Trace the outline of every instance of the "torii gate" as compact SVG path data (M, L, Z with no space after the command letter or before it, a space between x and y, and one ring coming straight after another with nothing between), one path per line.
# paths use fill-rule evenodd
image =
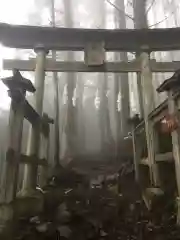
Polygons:
M38 49L37 54L37 60L22 61L20 60L4 60L4 69L15 69L26 71L30 71L35 70L36 82L39 93L35 95L37 112L41 115L42 111L44 76L44 71L64 71L97 72L141 72L141 80L143 95L143 102L145 126L146 136L148 148L148 155L150 170L152 173L151 184L158 187L158 176L154 166L156 166L152 143L152 127L149 123L148 116L154 108L152 81L152 72L170 72L179 69L179 62L173 62L163 63L150 60L149 54L153 51L159 51L180 50L180 28L164 29L148 29L132 30L128 29L124 30L78 29L58 28L27 26L20 26L4 24L0 24L0 41L4 46L8 47L26 49ZM70 63L68 62L55 62L51 60L45 61L47 50L66 51L85 51L85 63L81 62ZM128 63L121 62L119 63L104 63L104 51L114 51L137 52L141 53L139 59ZM34 173L32 167L27 176L26 187L35 188L34 179ZM13 216L9 212L9 207L1 214L7 220ZM94 61L92 57L98 53L99 58ZM29 184L29 179L31 183Z

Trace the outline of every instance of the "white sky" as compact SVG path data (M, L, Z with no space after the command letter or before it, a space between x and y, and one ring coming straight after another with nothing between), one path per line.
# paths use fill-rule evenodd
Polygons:
M36 0L0 0L0 22L4 22L12 24L28 24L28 13L34 9ZM157 5L162 5L163 0L159 0L155 2L153 7L149 12L149 16L150 24L154 22L163 19L164 15L163 8ZM91 27L94 22L92 22L88 11L83 4L78 4L76 11L78 15L76 18L80 15L82 16L81 19L90 19L87 21L82 21L78 19L80 27ZM4 72L1 65L3 58L13 58L15 54L15 49L10 49L4 48L0 45L0 77L9 76L11 73ZM9 108L10 99L8 98L6 89L0 80L0 97L1 95L0 104L0 108L7 109ZM41 13L42 19L42 25L48 25L50 16L49 15L48 9L44 9ZM113 15L109 14L107 21L107 28L114 28L113 19ZM158 26L161 27L165 27L165 20ZM110 9L112 8L112 12L113 14L113 9L111 5L107 4L107 8ZM154 13L154 9L158 9L157 13L155 14L157 19L155 19ZM97 0L91 0L95 2L99 0ZM125 5L127 1L125 0ZM111 1L114 2L114 0Z
M4 22L12 24L21 24L26 23L26 19L28 15L29 9L31 9L33 6L34 1L32 0L0 0L0 22ZM12 49L8 49L1 46L0 47L0 78L11 75L11 72L7 72L3 71L2 66L2 59L5 58L12 58L16 50ZM9 109L10 101L10 99L7 94L7 89L1 81L0 82L0 109Z

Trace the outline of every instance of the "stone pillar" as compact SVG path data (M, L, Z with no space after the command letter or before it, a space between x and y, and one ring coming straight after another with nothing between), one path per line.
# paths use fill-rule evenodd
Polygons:
M35 84L36 92L34 96L34 101L33 106L37 113L41 116L42 116L43 106L44 88L45 76L45 67L46 57L47 51L42 46L38 46L35 50L37 54L36 62L35 75ZM38 166L34 164L29 164L25 166L24 180L23 185L23 193L28 195L34 192L36 188L37 180L37 174ZM40 138L40 125L39 123L34 125L30 128L27 151L27 155L33 156L33 157L37 159L39 158Z

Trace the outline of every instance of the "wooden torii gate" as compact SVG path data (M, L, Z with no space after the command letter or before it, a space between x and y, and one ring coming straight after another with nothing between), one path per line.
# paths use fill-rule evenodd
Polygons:
M151 186L156 187L160 187L158 173L155 160L153 141L153 126L149 120L149 116L154 108L152 78L152 72L173 72L179 68L179 62L167 62L163 63L150 60L150 53L153 51L159 51L180 50L180 28L164 29L145 29L133 30L129 29L124 30L78 29L58 28L27 26L20 26L4 24L0 24L0 41L4 46L8 47L26 49L38 49L37 54L37 59L28 61L16 60L4 60L4 69L16 69L24 71L30 71L35 70L35 87L37 90L34 98L35 102L34 108L42 118L42 104L43 100L45 71L69 71L92 72L141 72L141 81L143 96L144 120L148 152L148 158L151 181ZM46 54L48 50L65 51L85 51L85 64L82 62L55 62L51 60L46 60ZM141 53L139 59L128 63L123 62L117 63L104 63L104 59L103 55L105 51L114 51L137 52ZM26 180L24 183L24 189L26 189L31 198L35 190L37 173L37 166L28 163L29 167L26 173ZM16 193L10 201L5 201L0 209L1 221L3 224L13 219L13 209L11 204L16 200ZM38 156L39 137L40 131L36 131L39 126L34 129L32 128L30 142L30 150L28 154ZM97 62L92 61L93 56L98 52L100 58ZM21 151L19 149L14 151Z

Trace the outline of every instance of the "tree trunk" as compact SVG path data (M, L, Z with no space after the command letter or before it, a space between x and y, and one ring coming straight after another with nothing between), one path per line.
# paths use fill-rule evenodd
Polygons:
M128 120L130 112L130 106L129 91L129 87L128 74L124 74L118 75L116 74L114 79L115 83L114 84L115 103L116 116L115 114L116 120L116 129L117 133L116 136L117 152L118 150L118 146L120 139L128 135L129 128L127 120ZM116 8L115 10L115 21L117 28L124 29L126 29L126 23L125 8L124 1L120 0L116 0L115 4L116 4L117 8L123 10L118 12ZM123 61L128 62L128 57L126 52L123 52L119 53L115 53L115 60L118 61ZM117 102L119 91L121 95L120 103L121 107L121 111L119 113L117 110Z
M67 158L71 158L74 156L75 152L75 110L76 110L74 106L73 105L73 97L75 85L75 74L73 73L67 73L67 93L68 97L67 108L67 114L66 133L66 142L67 146L66 151L66 156ZM72 12L72 1L70 0L64 0L65 16L65 23L66 27L73 27ZM72 61L74 58L74 53L72 52L68 52L67 55L67 61Z
M120 139L121 139L122 135L121 130L122 132L121 125L121 115L119 110L118 112L118 103L117 103L119 91L120 91L120 81L119 76L118 74L114 74L114 94L113 98L114 104L115 122L115 154L117 158L118 154L118 151L119 153L118 148L120 147L118 147ZM120 57L118 56L116 56L116 59L117 61L117 57Z
M99 74L98 83L99 93L100 97L99 116L99 120L101 136L101 153L107 154L110 146L111 146L112 142L112 135L110 123L109 108L108 103L107 90L108 86L107 85L108 83L108 79L107 74L103 74L101 73ZM106 25L106 21L105 14L106 16L105 8L105 4L103 0L100 0L98 6L99 12L103 12L102 13L100 17L100 20L99 24L101 28L104 28Z
M146 0L133 0L134 19L134 25L135 29L148 28L147 18L146 13ZM140 114L142 118L144 115L143 104L143 100L141 84L141 73L137 73L137 84L138 88L139 102ZM137 58L141 55L140 54L138 51L136 54L136 58Z
M146 13L146 0L133 0L134 16L134 25L136 29L147 28L148 28L147 18Z
M55 105L54 114L54 123L55 121L54 128L54 142L55 146L54 148L55 152L54 157L55 166L59 166L60 162L59 163L60 153L60 138L59 133L60 135L59 126L60 122L59 121L59 91L58 76L57 72L54 72L53 75L54 93L54 107ZM56 26L55 11L55 5L54 0L51 0L51 23L52 27L54 27ZM52 59L55 60L56 60L56 52L54 51L52 51Z
M77 124L78 140L78 144L77 148L79 153L82 154L84 153L85 149L85 128L84 117L83 104L84 86L84 82L81 74L78 75L77 86L77 119Z

